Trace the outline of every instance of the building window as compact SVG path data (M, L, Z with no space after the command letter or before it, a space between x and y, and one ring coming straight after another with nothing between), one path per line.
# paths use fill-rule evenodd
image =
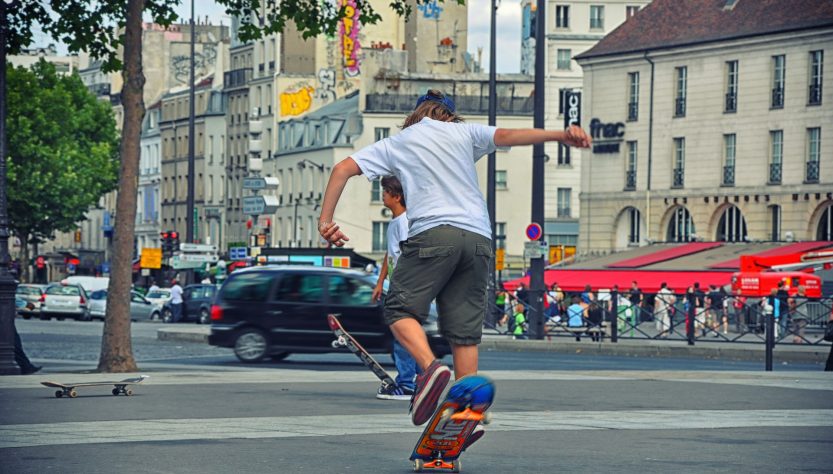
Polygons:
M377 141L384 139L389 137L390 132L390 128L376 127L374 130L374 140Z
M496 222L495 227L495 243L496 249L505 249L506 243L506 222Z
M628 73L629 93L628 112L628 121L636 121L638 118L639 86L639 72Z
M785 55L778 55L772 57L773 76L771 102L771 109L783 108L784 104L785 78Z
M590 29L604 29L604 6L598 5L590 5Z
M571 70L571 61L572 55L570 49L557 49L557 70Z
M686 114L686 100L687 78L687 67L684 66L675 68L676 78L676 91L675 110L674 117L684 117Z
M740 210L736 206L730 205L723 212L719 221L718 226L716 240L727 242L742 242L746 241L747 235L747 228L745 220Z
M734 186L735 182L735 169L736 147L736 134L726 134L723 136L724 140L724 160L722 186Z
M674 138L674 155L673 172L672 187L676 188L680 188L684 186L685 158L685 138Z
M636 188L637 168L638 147L636 141L627 141L627 150L626 179L625 190L633 190Z
M724 112L729 113L737 112L738 81L738 60L726 62L726 72L727 76L725 104Z
M640 235L641 215L639 210L635 208L628 208L629 229L628 240L628 244L633 245L638 245L641 240Z
M809 86L808 95L808 105L819 105L822 103L823 53L822 49L817 51L810 51L810 58Z
M670 242L688 242L692 240L695 233L694 223L690 213L686 207L679 207L674 210L669 221L667 231L666 240Z
M495 170L495 189L507 189L507 170Z
M820 128L807 128L807 155L805 181L807 183L819 183L819 178L820 146L821 145Z
M782 177L783 144L783 131L781 130L770 131L770 141L771 145L770 150L770 155L769 184L780 184Z
M564 145L559 143L558 147L557 166L571 166L571 151L570 147Z
M631 18L632 17L640 10L640 6L626 6L626 20Z
M371 182L371 202L382 202L382 194L381 179L376 179Z
M567 5L556 5L556 28L569 28L569 13L570 7Z
M380 222L375 220L372 225L372 252L385 252L387 248L386 236L389 223L388 221Z
M833 240L833 204L827 206L825 210L823 211L818 224L816 240L823 241L829 241Z
M769 210L771 225L770 227L771 231L770 240L775 241L781 241L781 208L778 204L769 206Z
M557 217L562 218L571 218L571 188L557 188Z

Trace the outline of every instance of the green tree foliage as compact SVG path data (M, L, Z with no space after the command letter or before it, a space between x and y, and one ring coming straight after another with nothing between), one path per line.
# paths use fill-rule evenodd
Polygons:
M41 241L52 237L55 232L74 230L90 207L95 206L101 196L116 187L118 164L118 136L110 104L99 101L90 93L77 76L59 76L52 64L41 61L31 69L7 67L7 131L8 137L7 182L10 223L13 233L25 242Z

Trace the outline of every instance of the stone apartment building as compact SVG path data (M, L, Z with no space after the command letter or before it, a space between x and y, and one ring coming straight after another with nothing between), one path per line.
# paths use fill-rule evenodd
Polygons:
M825 65L833 50L833 3L808 0L747 0L703 1L656 0L577 59L584 72L582 123L593 135L595 142L581 170L580 253L604 253L655 242L718 241L731 242L833 240L833 75Z

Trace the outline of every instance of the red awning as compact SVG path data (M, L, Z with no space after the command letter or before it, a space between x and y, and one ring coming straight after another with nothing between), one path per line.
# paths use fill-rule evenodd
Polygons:
M637 268L677 258L706 250L724 245L720 242L693 242L658 251L650 254L617 262L607 265L608 268Z
M797 253L801 253L824 248L830 246L831 242L827 241L810 241L806 242L798 242L771 249L758 253L753 254L754 256L765 257L779 256ZM716 270L738 270L740 267L740 258L720 262L708 267Z
M611 290L615 284L619 286L620 291L625 291L631 286L631 282L635 280L642 291L650 293L657 292L663 282L667 283L670 289L676 293L681 293L695 282L699 282L702 289L711 285L722 286L731 284L732 272L720 271L650 271L628 270L580 270L559 269L545 271L544 276L545 283L548 288L556 281L562 290L573 292L583 291L588 283L594 291L602 289ZM504 282L504 287L512 292L522 280L527 285L529 285L529 275L519 279Z

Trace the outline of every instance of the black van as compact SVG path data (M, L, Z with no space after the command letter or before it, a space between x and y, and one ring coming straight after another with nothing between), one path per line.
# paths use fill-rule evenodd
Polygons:
M342 351L331 346L334 336L327 323L326 315L332 313L339 314L344 327L371 353L389 353L392 349L393 336L382 318L382 304L371 302L376 276L353 270L312 266L264 266L235 271L222 286L211 309L211 334L208 341L211 345L233 348L236 356L243 362L257 362L268 356L278 361L293 353L321 353ZM450 347L438 331L436 312L432 305L431 315L424 326L432 349L438 358L450 354Z

